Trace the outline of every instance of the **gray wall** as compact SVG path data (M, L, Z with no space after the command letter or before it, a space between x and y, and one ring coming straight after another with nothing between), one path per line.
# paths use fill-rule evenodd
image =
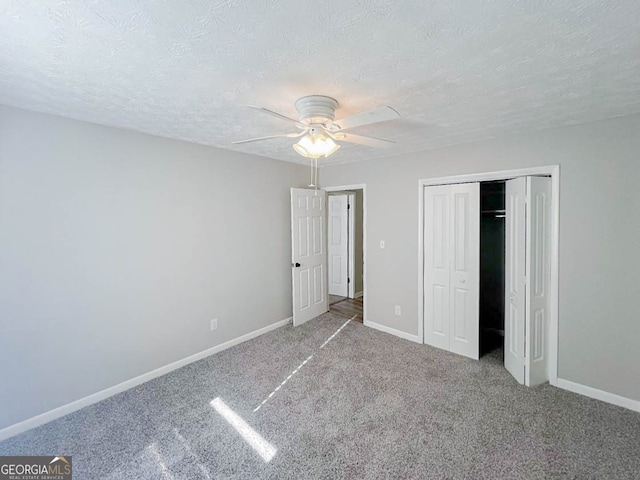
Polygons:
M592 124L544 131L389 159L321 168L320 182L324 185L367 183L367 229L368 247L367 270L367 320L413 334L418 334L418 179L432 177L556 164L561 164L560 223L560 251L559 374L562 378L640 401L640 283L637 278L640 267L640 116L631 116ZM393 316L396 303L402 306L403 316ZM379 249L379 240L386 240L386 249Z
M291 316L290 227L289 187L306 185L307 169L302 166L35 113L0 106L0 385L0 428L39 414ZM219 318L219 330L210 332L211 318Z

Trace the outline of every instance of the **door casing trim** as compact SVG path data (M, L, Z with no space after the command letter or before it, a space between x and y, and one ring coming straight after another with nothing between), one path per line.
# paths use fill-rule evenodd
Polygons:
M331 192L337 192L357 190L362 190L362 200L363 222L362 229L363 227L363 288L362 292L364 296L363 307L363 321L364 325L367 325L367 311L368 297L366 293L367 291L367 232L367 198L366 183L361 184L355 184L332 186L322 187L322 189L328 193Z

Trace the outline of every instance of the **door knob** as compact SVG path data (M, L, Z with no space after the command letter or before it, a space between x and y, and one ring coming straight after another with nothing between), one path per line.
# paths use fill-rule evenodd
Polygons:
M292 263L292 267L293 267L297 268L301 266L301 264L297 262L296 263Z

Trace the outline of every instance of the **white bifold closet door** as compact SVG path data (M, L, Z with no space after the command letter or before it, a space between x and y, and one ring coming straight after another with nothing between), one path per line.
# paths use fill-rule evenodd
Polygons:
M550 275L551 179L547 177L521 177L506 182L505 208L506 212L505 319L505 351L504 355L505 367L519 383L529 386L537 385L548 381L548 339L550 300L549 292Z
M426 187L424 198L424 232L425 276L424 281L425 343L446 350L476 359L479 358L479 228L480 215L479 183L460 184Z

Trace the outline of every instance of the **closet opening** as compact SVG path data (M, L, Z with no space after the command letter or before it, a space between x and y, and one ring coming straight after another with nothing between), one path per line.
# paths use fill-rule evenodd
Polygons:
M502 360L504 356L505 278L505 180L480 183L480 259L479 288L480 356L490 355L498 357Z
M420 262L419 287L422 291L419 307L422 320L419 332L425 344L477 360L485 355L490 361L502 362L511 375L521 384L531 386L557 380L558 238L558 167L541 168L437 178L420 181Z

